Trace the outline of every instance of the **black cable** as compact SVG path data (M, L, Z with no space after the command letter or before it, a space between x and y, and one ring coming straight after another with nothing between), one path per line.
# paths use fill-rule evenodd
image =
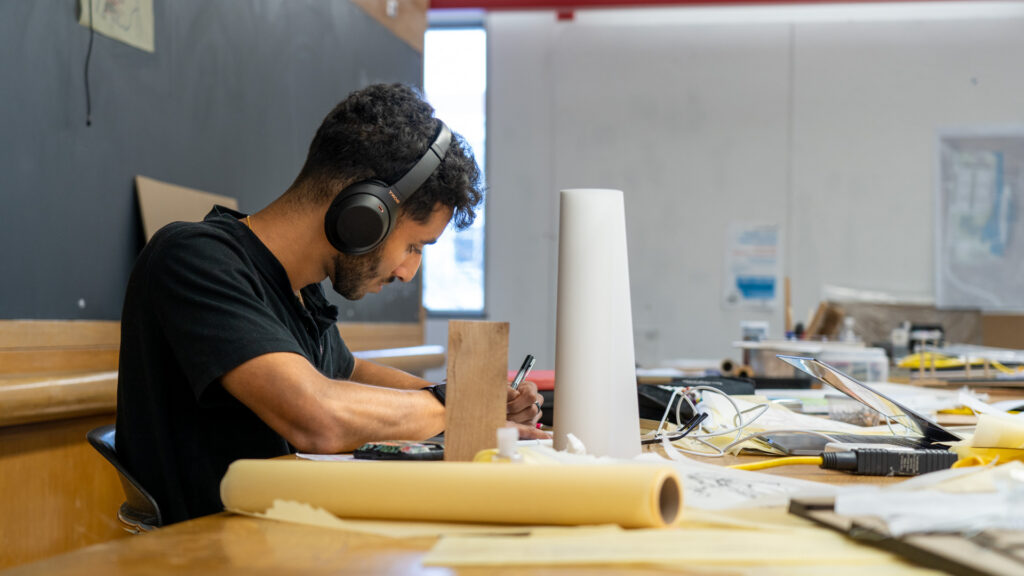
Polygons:
M656 436L655 438L645 439L641 441L641 444L646 445L661 443L664 438L670 441L675 441L683 438L693 431L701 423L708 417L708 413L702 412L697 414L689 421L685 425L685 429L681 432L670 435L662 436Z
M93 19L92 0L89 0L88 6L89 14L89 28L90 30L89 41L85 63L84 76L86 103L86 125L91 127L91 98L89 82L89 67L95 31L93 24Z

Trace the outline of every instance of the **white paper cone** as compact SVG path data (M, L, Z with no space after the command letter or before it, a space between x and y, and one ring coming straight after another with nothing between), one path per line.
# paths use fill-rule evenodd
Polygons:
M590 189L572 189L561 191L557 312L554 441L556 449L565 449L569 432L580 439L590 455L630 458L640 454L640 437L623 194L620 190Z

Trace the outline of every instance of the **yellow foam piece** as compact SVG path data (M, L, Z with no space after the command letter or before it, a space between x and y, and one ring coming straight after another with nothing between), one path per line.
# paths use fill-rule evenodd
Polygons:
M1004 414L994 413L992 414L980 414L974 435L971 441L971 447L994 448L1004 448L1017 449L1024 448L1024 418Z

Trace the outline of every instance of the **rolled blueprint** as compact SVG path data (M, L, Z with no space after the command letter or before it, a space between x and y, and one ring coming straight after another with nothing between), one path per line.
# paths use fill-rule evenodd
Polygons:
M566 449L568 433L580 439L589 454L622 458L634 458L641 450L634 350L623 194L617 190L591 189L571 189L561 191L557 302L554 443L556 449Z
M666 527L679 523L682 507L682 484L673 468L641 464L611 465L505 464L446 462L315 462L296 460L239 460L231 464L221 483L221 498L228 511L262 514L278 500L300 502L324 509L341 518L541 525L584 525L613 523L625 527Z

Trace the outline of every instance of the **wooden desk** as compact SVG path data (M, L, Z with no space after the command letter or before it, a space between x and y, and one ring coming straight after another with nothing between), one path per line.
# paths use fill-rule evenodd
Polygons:
M670 569L664 566L619 565L609 566L530 566L451 568L422 566L422 559L435 542L434 538L394 539L351 532L264 520L222 513L169 526L152 533L100 544L1 572L1 576L94 574L113 575L164 575L195 574L240 575L293 573L315 575L322 574L363 576L369 574L492 576L546 576L603 575L710 574L697 567ZM737 547L743 547L743 538L759 538L758 531L733 536ZM894 566L908 568L894 557Z
M398 539L256 519L224 513L205 517L162 528L153 533L96 545L70 553L0 572L4 576L39 575L53 576L79 574L129 575L198 574L239 575L292 573L364 576L370 574L493 576L544 575L621 574L639 575L671 573L666 568L635 566L486 567L453 569L441 567L423 567L420 561L434 543L434 538Z
M168 526L153 533L100 544L3 572L4 576L23 574L103 574L107 575L128 574L274 574L285 573L359 575L374 573L429 574L452 574L451 570L427 569L420 566L420 559L433 543L432 539L400 540L257 519L223 513Z
M489 567L453 569L421 566L421 559L434 544L435 538L394 539L353 532L312 527L221 513L164 527L152 533L103 543L0 572L0 576L13 576L29 574L153 574L209 573L216 574L288 573L354 575L375 574L430 575L457 574L463 575L632 574L666 574L666 568L654 566L551 566L495 568ZM764 470L768 473L835 483L888 483L900 481L894 478L858 477L810 466L791 466ZM707 460L724 465L758 460L756 455Z

